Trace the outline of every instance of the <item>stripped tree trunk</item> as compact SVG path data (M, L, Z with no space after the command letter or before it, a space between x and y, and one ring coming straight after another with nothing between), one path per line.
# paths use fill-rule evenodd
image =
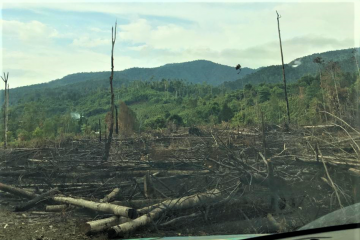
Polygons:
M114 226L125 223L130 221L130 219L128 218L116 216L112 216L112 217L101 219L99 220L86 222L85 227L84 225L84 230L86 234L99 232L102 231L109 229Z
M164 210L164 209L157 208L146 214L132 221L118 225L113 227L109 230L108 235L111 238L117 236L124 236L125 233L131 232L142 226L148 225L149 224L155 219L159 217L160 215Z
M114 122L114 97L113 86L114 66L114 57L113 57L115 41L116 41L116 33L117 23L115 23L115 34L114 31L113 27L112 29L112 42L111 61L111 68L110 85L111 99L110 122L109 133L105 146L105 152L103 158L104 161L107 161L110 153L110 150L113 132Z
M7 146L7 140L8 122L8 88L9 86L7 82L8 82L8 78L9 74L8 72L6 75L4 71L3 77L1 77L5 84L4 95L4 147L6 150Z
M98 203L85 200L81 199L76 199L68 197L54 197L53 200L58 202L70 204L77 206L88 208L96 211L112 213L116 215L127 217L131 219L133 219L137 217L137 211L134 209L127 207L120 206L108 203Z
M180 198L168 200L165 201L151 206L140 209L137 212L141 214L146 213L156 208L167 209L175 210L188 208L197 206L210 204L216 202L221 197L221 193L218 189L214 189L203 193L196 194L188 196L187 196Z
M282 64L283 77L284 89L285 98L287 111L288 123L290 123L290 116L289 105L287 93L286 80L285 76L285 72L283 56L282 46L280 30L280 26L279 22L280 16L276 10L277 15L278 31L279 36L280 48Z

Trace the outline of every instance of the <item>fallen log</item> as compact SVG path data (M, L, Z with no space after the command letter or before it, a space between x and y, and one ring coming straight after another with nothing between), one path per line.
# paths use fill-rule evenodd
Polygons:
M19 206L16 206L15 209L16 213L18 211L25 211L34 207L39 203L53 196L54 194L59 192L60 191L56 188L50 190L49 191L42 194L23 204Z
M147 214L135 219L135 220L118 225L111 228L108 232L108 236L109 238L118 237L123 237L125 233L131 232L142 226L148 225L161 215L161 214L164 210L165 209L155 208Z
M94 233L104 231L114 226L125 223L130 221L130 219L125 217L113 216L112 217L101 219L93 221L86 222L84 227L83 229L86 234Z
M120 206L108 203L98 203L86 200L80 199L76 199L68 197L53 197L53 200L58 202L75 205L76 206L88 208L96 211L112 213L116 215L127 217L131 219L135 219L137 217L137 213L136 209L131 208L122 206Z
M159 208L169 210L176 210L188 208L197 206L201 205L205 205L213 203L221 197L221 193L218 189L214 189L204 193L196 194L175 199L167 200L163 202L146 207L143 208L138 210L138 213L143 214L151 211L154 209Z
M121 188L115 188L114 190L102 199L100 201L101 203L105 203L109 202L115 198L118 193L119 195L120 189Z
M139 199L139 200L121 201L115 201L111 203L113 204L130 207L137 209L142 208L159 203L168 199Z
M18 188L14 187L1 183L0 184L0 190L6 192L8 192L21 197L25 198L32 199L38 196L37 194L26 191Z

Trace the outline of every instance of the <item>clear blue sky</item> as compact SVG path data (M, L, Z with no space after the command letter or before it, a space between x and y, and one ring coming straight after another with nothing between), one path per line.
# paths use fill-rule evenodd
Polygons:
M238 63L245 67L255 68L280 63L276 16L275 9L282 15L281 24L285 61L288 62L302 56L318 52L354 47L356 38L360 35L356 30L355 3L310 3L248 3L244 2L222 3L201 2L195 3L96 3L3 3L1 20L2 32L2 70L10 72L11 87L26 85L50 81L75 72L110 71L111 26L118 21L118 34L115 49L115 70L121 70L132 67L154 67L169 63L204 59L227 65L234 66Z

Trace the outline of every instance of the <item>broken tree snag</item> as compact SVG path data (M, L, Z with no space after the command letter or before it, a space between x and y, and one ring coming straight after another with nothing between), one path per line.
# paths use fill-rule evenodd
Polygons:
M59 193L59 192L58 188L56 188L49 190L49 191L42 194L23 204L19 206L15 207L15 211L25 211L34 207L41 202L47 199L52 197L55 193Z
M115 33L113 27L112 29L112 41L111 60L111 69L110 84L111 101L110 120L109 133L105 146L105 152L103 158L104 161L107 161L109 157L111 145L112 138L114 126L114 95L113 86L114 66L114 57L113 57L115 41L116 41L116 37L117 21L115 24Z
M5 83L4 96L4 149L8 148L7 147L7 140L8 122L8 103L9 99L8 95L9 93L8 88L9 90L9 85L7 84L8 80L9 73L5 74L5 71L3 74L4 76L2 77L1 75L1 78L4 82Z
M131 219L133 219L137 217L137 213L136 209L134 209L127 207L120 206L108 203L98 203L86 200L80 199L76 199L68 197L53 197L53 200L58 202L70 204L77 206L88 208L96 211L112 213L116 215L127 217Z
M128 222L131 220L129 218L116 216L112 216L112 217L101 219L93 221L86 222L84 227L84 231L86 234L100 232L109 229L114 226L124 223Z
M144 193L147 198L153 198L154 194L154 186L153 188L152 180L150 178L150 171L147 171L144 177Z
M0 184L0 190L2 191L11 193L15 195L29 199L32 199L38 196L38 195L21 189L14 187L1 183Z
M115 188L114 190L102 199L99 201L102 203L106 203L111 201L112 200L119 194L120 190L119 188Z
M148 225L149 224L154 220L159 217L164 210L165 209L156 208L154 209L148 213L132 221L118 225L113 227L108 231L108 235L110 238L117 237L121 237L125 234L129 232L131 232L142 226Z
M280 30L280 25L279 20L281 17L276 10L277 18L278 32L279 38L280 48L282 64L283 79L284 87L284 92L286 104L286 107L288 120L287 124L290 124L290 115L289 104L287 92L286 80L285 73L285 69L283 55L282 44Z
M350 176L352 177L353 185L352 183L353 189L352 188L353 193L354 203L360 202L360 170L352 168L349 169Z
M211 204L219 200L221 196L221 192L217 189L213 189L204 193L201 193L170 200L165 201L148 207L144 207L144 208L138 210L138 213L143 214L148 212L156 208L160 208L168 210L176 210L188 208L202 205L206 205Z

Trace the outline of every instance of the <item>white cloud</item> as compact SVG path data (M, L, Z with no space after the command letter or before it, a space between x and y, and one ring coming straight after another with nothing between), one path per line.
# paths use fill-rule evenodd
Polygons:
M9 21L5 20L0 20L2 27L3 35L8 38L14 39L19 39L25 42L42 42L52 38L60 37L58 31L38 21L22 22L13 20Z
M77 47L81 47L90 48L96 47L104 45L108 45L111 44L111 40L103 38L91 38L87 37L83 36L85 37L81 37L74 39L72 45Z

